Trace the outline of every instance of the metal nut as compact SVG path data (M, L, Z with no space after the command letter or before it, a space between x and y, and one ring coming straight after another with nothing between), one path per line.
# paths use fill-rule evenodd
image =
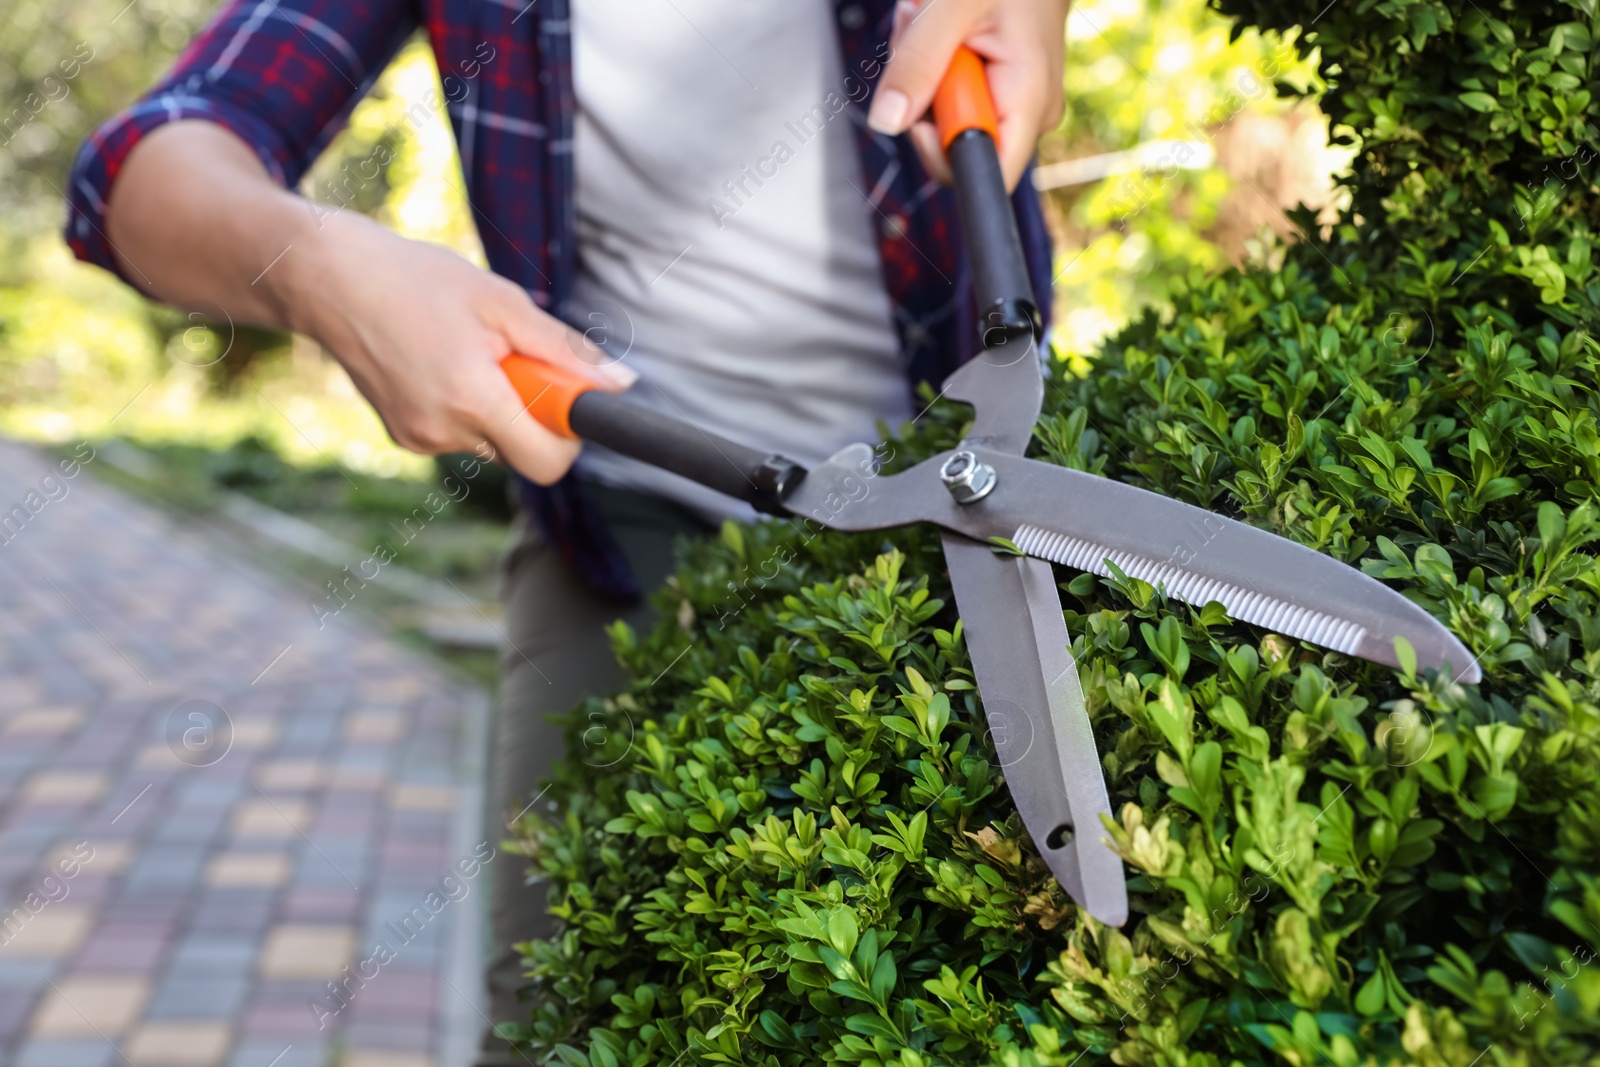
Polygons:
M997 478L994 468L979 461L975 454L966 450L959 450L950 455L940 469L941 480L956 502L963 505L974 503L988 495L994 488Z

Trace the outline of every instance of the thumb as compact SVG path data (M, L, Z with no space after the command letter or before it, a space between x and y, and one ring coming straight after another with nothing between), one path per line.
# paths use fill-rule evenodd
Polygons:
M891 136L902 134L930 108L935 93L957 48L969 34L975 22L970 4L955 0L938 0L925 4L901 24L890 60L877 87L867 117L867 125L877 132ZM902 23L901 7L906 6L903 0L896 13L896 23Z
M596 382L602 388L612 392L626 389L637 381L638 375L634 370L608 357L605 351L588 334L580 333L537 307L523 290L511 283L507 285L505 298L494 303L484 314L485 324L500 333L515 352L574 371Z

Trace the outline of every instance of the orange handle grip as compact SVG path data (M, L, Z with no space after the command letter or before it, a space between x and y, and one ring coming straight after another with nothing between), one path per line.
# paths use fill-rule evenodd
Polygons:
M998 145L998 119L987 81L984 62L975 52L963 45L958 48L935 93L933 111L941 146L947 149L957 135L969 129L983 129Z
M501 359L501 367L526 406L526 410L542 425L560 436L573 439L578 436L571 428L569 418L572 405L579 396L598 387L593 381L573 371L519 354L512 354Z

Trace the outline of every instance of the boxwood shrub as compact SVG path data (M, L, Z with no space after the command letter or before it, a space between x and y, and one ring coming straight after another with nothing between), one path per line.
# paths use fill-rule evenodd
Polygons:
M1600 205L1595 179L1596 0L1219 0L1223 14L1279 32L1320 63L1331 122L1358 147L1340 217L1255 266L1182 284L1175 302L1116 336L1083 379L1056 376L1032 454L1233 514L1359 566L1422 603L1466 642L1485 670L1481 687L1370 665L1229 621L1217 605L1193 609L1138 581L1057 574L1117 818L1105 830L1128 863L1133 917L1119 930L1087 918L1055 885L1018 820L988 738L934 532L920 528L850 536L774 521L696 545L658 600L662 621L651 633L615 633L629 688L572 716L573 757L539 811L515 828L565 925L559 938L523 946L536 995L526 1022L504 1027L534 1058L567 1064L990 1064L1023 1067L1109 1060L1127 1067L1411 1062L1431 1067L1600 1061L1600 566L1597 281L1589 254ZM942 405L882 449L894 466L958 440L965 411Z

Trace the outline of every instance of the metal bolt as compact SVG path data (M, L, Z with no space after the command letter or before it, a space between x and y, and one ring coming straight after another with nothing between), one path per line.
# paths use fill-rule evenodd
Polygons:
M957 503L964 505L971 504L987 496L994 488L997 478L994 468L979 461L975 454L965 449L951 454L940 469L941 480Z

